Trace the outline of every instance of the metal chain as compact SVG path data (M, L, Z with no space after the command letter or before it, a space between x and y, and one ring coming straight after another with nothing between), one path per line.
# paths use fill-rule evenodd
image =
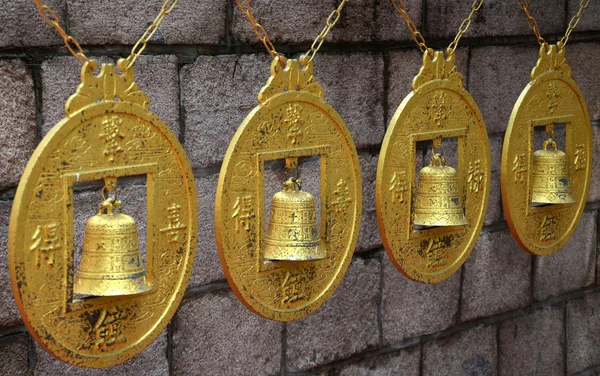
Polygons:
M65 30L60 25L60 20L52 8L41 0L33 0L41 16L47 24L55 29L63 39L65 45L71 54L82 64L91 61L84 53L80 45L74 37L67 34ZM126 69L131 68L137 59L144 50L148 42L156 32L163 19L173 10L179 0L165 0L158 15L134 46L130 54L126 59L129 63Z
M452 55L455 51L458 45L459 41L463 35L468 29L471 23L473 15L480 9L483 4L484 0L474 0L471 7L471 10L467 18L463 21L459 27L459 30L454 40L450 44L447 49L447 55Z
M405 20L415 42L423 53L428 50L426 43L422 34L418 31L417 27L414 23L410 18L407 11L405 4L403 0L392 0L393 5L395 8Z
M252 25L254 31L259 40L261 41L271 56L272 58L281 57L281 56L276 50L273 43L272 43L263 27L256 19L253 14L252 8L248 0L236 0L236 3L241 12L246 16Z
M422 52L428 51L423 35L418 30L416 26L408 14L403 0L392 0L394 7L405 20L414 40ZM453 55L461 38L470 26L474 14L480 9L483 4L484 0L474 0L471 7L471 10L468 16L461 24L457 34L446 50L447 55Z
M516 0L519 7L523 10L526 15L528 25L534 33L540 45L547 45L547 43L541 35L539 27L536 21L529 11L529 5L527 0ZM567 43L570 35L577 25L579 23L583 10L587 8L591 0L581 0L579 9L575 16L570 20L569 24L564 36L557 44L560 48L564 47Z
M309 51L300 57L300 63L304 65L308 64L313 61L314 58L324 41L330 31L338 21L341 15L341 11L346 3L347 3L351 0L342 0L340 4L328 17L325 26L313 42ZM252 25L255 33L258 38L263 44L269 53L273 58L281 56L276 50L273 44L264 28L256 19L253 14L252 8L248 0L236 0L236 3L241 12L246 16Z
M330 31L338 21L341 15L341 11L345 4L350 0L342 0L338 8L333 11L328 17L325 26L320 33L316 38L310 48L309 51L300 58L300 62L304 65L308 64L312 62L315 56L322 45L326 37Z

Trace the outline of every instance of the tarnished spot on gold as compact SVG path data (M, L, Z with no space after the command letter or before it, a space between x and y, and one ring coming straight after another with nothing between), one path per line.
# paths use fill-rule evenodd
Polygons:
M513 109L504 139L501 170L501 181L502 199L505 216L513 237L524 250L536 255L550 255L564 246L577 227L585 206L591 177L591 156L587 151L592 149L591 125L587 105L579 88L571 76L571 69L567 63L565 48L554 45L541 44L537 63L531 74L531 81L522 92ZM554 124L565 124L565 150L557 150L554 140L550 140L556 150L540 150L542 145L534 145L534 127L544 127L552 136ZM543 206L534 206L538 203L548 204Z
M186 288L193 264L197 235L197 198L194 180L189 162L178 140L158 117L147 110L149 103L147 96L137 88L131 69L117 75L113 66L103 65L97 77L93 72L98 65L95 61L85 62L82 71L82 83L66 105L67 115L46 136L35 151L26 168L17 190L11 216L8 245L11 282L16 302L24 322L32 335L42 347L59 359L74 365L95 368L109 367L126 361L145 349L164 329L175 312ZM146 277L150 290L144 293L134 288L133 296L106 296L77 299L74 295L74 245L74 184L104 179L114 185L119 177L146 175L147 222L146 239ZM95 207L89 207L89 216L100 221L100 233L87 239L90 251L110 240L106 219L97 217ZM136 225L130 222L118 226L130 232L112 238L126 251L133 249ZM99 272L103 270L94 265L89 269L84 265L79 268ZM126 256L136 264L136 252ZM97 294L96 290L85 289L78 292ZM95 281L87 279L84 283L98 287ZM99 230L98 226L90 226L87 231ZM108 201L100 204L107 209Z
M228 148L219 177L215 213L215 224L218 249L224 272L234 292L248 309L263 317L280 321L297 320L313 312L328 299L342 280L356 245L362 212L361 205L362 189L358 157L351 137L342 119L323 99L323 90L312 75L312 64L308 63L301 68L296 60L287 60L283 69L279 57L271 65L271 77L259 96L259 105L248 116L241 125ZM272 198L265 198L264 163L285 158L287 168L297 168L299 157L320 156L320 227L316 222L317 211L308 192L291 192L289 185L274 196L268 232L265 231L265 201Z

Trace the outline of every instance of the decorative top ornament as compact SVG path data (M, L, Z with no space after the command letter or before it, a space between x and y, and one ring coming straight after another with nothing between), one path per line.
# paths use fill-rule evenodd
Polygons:
M567 63L565 49L560 43L557 45L542 44L540 47L539 58L536 65L531 73L531 81L533 81L545 73L553 71L559 71L571 78L571 69Z
M276 95L287 92L302 91L310 93L322 98L324 97L324 92L323 88L316 80L312 72L312 62L307 63L304 67L300 67L298 60L291 59L287 60L281 56L278 56L273 59L271 66L271 76L268 80L266 85L260 90L258 97L259 104L263 104L269 99Z
M431 49L427 49L423 55L423 65L420 70L418 75L413 79L413 83L412 85L413 91L417 91L421 86L433 80L446 79L456 82L462 87L463 85L463 80L462 76L458 71L455 62L456 59L455 54L451 54L446 57L443 51L434 51Z
M92 60L84 63L81 73L81 83L74 94L70 97L65 106L65 113L70 117L87 106L96 104L100 101L118 101L133 103L141 106L145 109L149 109L150 101L147 95L140 90L137 84L134 80L134 72L130 69L124 69L122 74L118 74L113 65L103 64L99 75L95 75L94 72L98 66L97 61ZM120 59L118 63L119 68L125 68L128 63L126 59Z

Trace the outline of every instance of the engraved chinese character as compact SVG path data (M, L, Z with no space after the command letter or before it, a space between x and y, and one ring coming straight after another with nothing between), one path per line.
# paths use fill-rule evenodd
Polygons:
M301 271L295 271L293 272L287 271L284 279L282 282L283 297L282 300L283 303L294 303L294 302L307 299L306 289L305 285L306 285L308 279L306 275Z
M575 170L578 171L586 168L587 160L587 156L584 144L577 144L576 147L574 163L575 165Z
M513 162L513 167L512 171L514 172L514 181L515 183L519 182L523 182L525 174L528 170L526 159L526 154L517 154Z
M392 202L394 203L398 202L401 203L405 203L405 192L407 192L406 172L402 171L403 172L395 172L390 182L390 186L389 191L392 192Z
M284 122L288 129L288 137L292 144L298 144L303 135L303 131L302 129L304 122L301 118L302 106L295 104L290 104L287 109L287 116Z
M548 93L545 95L548 97L549 101L548 107L551 113L555 112L554 111L554 108L558 106L558 100L559 96L557 92L558 86L556 82L552 81L551 83L550 81L548 88Z
M481 169L481 160L477 160L474 162L469 162L469 169L468 174L469 176L467 181L469 188L471 192L476 193L483 189L483 180L485 173Z
M235 204L234 203L232 218L236 219L235 220L235 228L238 232L242 229L248 232L250 231L250 220L256 217L253 206L254 204L252 195L248 195L250 196L238 197Z
M35 252L36 263L36 267L40 268L43 261L50 266L54 266L54 255L55 251L60 250L62 246L59 242L58 235L58 225L54 223L43 225L38 225L32 239L33 243L29 250Z
M345 180L341 178L337 184L337 188L334 192L336 199L332 203L334 209L336 213L345 214L352 200L350 197L349 189Z
M433 103L433 107L435 112L434 119L435 124L439 127L443 127L446 119L447 119L447 108L446 101L447 97L446 93L438 93L434 96Z
M427 243L427 247L425 248L426 262L426 266L429 268L433 268L445 265L446 261L445 256L443 250L447 246L445 242L437 238L431 238Z
M540 227L540 241L548 241L552 240L556 238L555 231L556 233L557 219L552 215L545 215L542 220Z
M98 349L109 347L118 343L126 342L126 339L122 332L122 320L127 318L121 307L115 306L114 308L103 308L98 319L98 320L94 326L95 344Z
M181 206L175 203L174 203L167 209L169 213L168 218L169 222L168 227L161 229L160 231L167 234L167 238L169 243L174 243L179 241L178 235L186 228L186 225L181 222Z
M110 162L114 161L117 154L124 152L119 141L125 138L120 132L120 128L123 122L123 120L119 116L115 115L113 116L107 116L102 123L103 129L103 133L100 134L100 137L104 138L105 146L104 155L108 157Z

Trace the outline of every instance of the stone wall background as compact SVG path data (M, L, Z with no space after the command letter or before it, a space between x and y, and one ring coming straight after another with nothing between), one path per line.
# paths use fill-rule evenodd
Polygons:
M198 188L200 233L194 272L181 307L165 332L139 356L121 365L100 371L71 367L52 358L30 338L13 301L7 269L6 237L12 200L26 162L45 133L64 115L64 103L79 83L79 64L67 52L57 34L42 22L31 0L10 0L0 8L0 186L0 373L15 375L140 375L564 375L600 375L600 290L597 255L600 196L600 153L595 152L593 177L586 211L574 236L560 252L544 258L532 256L521 250L509 233L501 208L499 169L502 142L509 114L537 59L538 45L515 1L487 0L460 44L457 61L468 88L484 113L492 147L492 190L484 229L475 249L461 270L442 284L425 285L409 281L393 267L382 248L375 216L374 189L378 154L387 123L419 70L421 57L403 22L388 0L352 0L315 61L315 73L326 90L326 99L336 108L349 127L359 151L364 182L364 208L359 245L347 274L332 299L314 314L302 320L285 324L264 320L248 312L229 289L221 270L214 241L213 206L220 163L232 135L250 109L256 105L256 95L269 76L269 58L232 0L180 1L136 66L137 82L152 100L152 108L179 137L191 160ZM162 1L56 0L48 1L89 55L107 63L125 55L158 11ZM280 51L294 57L307 49L338 1L301 0L287 1L252 0L255 12ZM600 147L600 1L593 0L570 40L566 54L574 76L587 99L593 126L595 151ZM468 12L471 0L404 0L431 47L445 48ZM556 42L579 5L579 0L531 0L531 9L547 41ZM123 194L129 206L144 208L135 193L141 183L133 181ZM77 202L95 204L95 196L83 188ZM77 223L80 237L83 222Z

